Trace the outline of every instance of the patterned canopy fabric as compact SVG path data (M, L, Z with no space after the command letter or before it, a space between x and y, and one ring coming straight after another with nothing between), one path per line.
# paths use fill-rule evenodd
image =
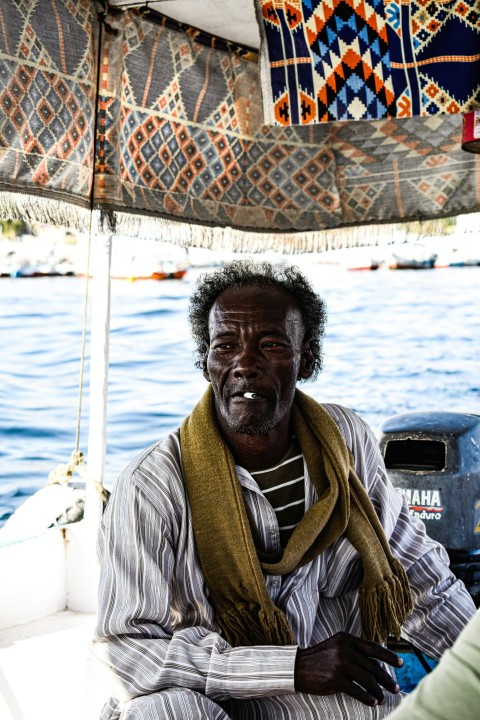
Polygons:
M14 217L20 214L84 228L88 208L108 210L119 231L158 238L168 219L170 236L208 247L215 236L228 246L227 237L237 237L236 249L259 249L274 237L277 244L295 250L318 250L327 245L326 229L453 215L480 209L480 159L460 149L462 115L445 115L283 127L264 125L257 54L150 12L114 10L99 20L97 4L91 0L2 0L0 15L0 197L0 215Z
M339 120L378 119L390 117L402 118L443 113L461 113L476 109L480 104L480 6L477 0L453 0L447 3L421 0L256 0L263 27L267 68L265 72L266 113L269 121L282 125L301 124Z
M37 195L37 203L42 202L45 211L54 202L59 220L79 219L75 206L90 208L93 181L96 98L96 72L98 45L97 6L88 0L76 2L59 2L2 0L0 11L0 190ZM4 194L0 202L3 217L15 216L15 201L23 205L20 195L8 202ZM55 201L65 201L74 205L66 208Z

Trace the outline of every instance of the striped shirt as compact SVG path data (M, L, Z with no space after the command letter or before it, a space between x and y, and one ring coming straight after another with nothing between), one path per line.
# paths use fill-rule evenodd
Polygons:
M151 718L199 718L276 720L280 718L342 718L350 720L385 717L398 703L401 696L385 693L385 702L373 710L344 694L317 696L294 693L295 646L230 647L215 624L196 551L188 501L183 480L178 430L142 453L120 476L104 514L99 542L101 565L98 620L93 651L112 669L117 682L100 720ZM410 515L404 496L388 480L377 441L369 428L353 412L336 405L324 405L338 425L355 460L356 471L371 498L395 556L405 565L411 585L415 607L403 626L403 636L437 659L453 642L476 608L463 584L451 574L445 549L426 536L423 523ZM274 603L284 611L298 645L304 648L319 643L340 631L361 635L357 590L362 574L360 557L344 536L310 562L287 576L265 575L265 583ZM237 466L237 473L264 550L273 554L281 544L276 514L249 472ZM305 466L306 510L317 498Z
M297 438L293 436L289 447L285 455L277 465L263 470L251 471L252 477L257 483L261 491L273 507L279 527L281 549L284 550L294 529L305 514L305 481L303 456ZM272 557L271 561L276 561Z

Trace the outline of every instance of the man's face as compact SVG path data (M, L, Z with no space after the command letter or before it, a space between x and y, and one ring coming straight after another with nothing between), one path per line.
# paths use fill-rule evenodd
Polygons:
M311 376L309 342L304 342L304 323L299 309L287 292L272 288L245 287L224 291L212 306L209 317L209 331L210 343L205 355L204 376L212 383L218 420L220 425L236 433L252 435L264 435L282 422L288 423L297 380ZM244 398L246 392L255 394L255 398Z

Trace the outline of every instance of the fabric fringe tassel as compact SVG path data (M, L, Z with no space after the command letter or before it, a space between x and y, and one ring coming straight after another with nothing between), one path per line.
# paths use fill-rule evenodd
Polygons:
M373 588L366 589L360 588L359 595L359 600L363 637L369 640L380 643L386 643L388 636L392 634L399 640L401 633L401 627L407 616L411 611L413 607L411 592L407 577L400 563L394 558L392 564L392 577Z
M218 251L222 250L241 253L277 252L287 254L314 253L328 250L369 246L382 246L415 240L424 235L433 233L430 226L427 232L422 232L422 223L369 225L295 233L260 232L229 227L215 227L189 223L144 215L109 211L102 214L104 221L103 230L106 230L105 220L111 224L111 231L121 235L149 240L153 239L183 247L195 247ZM442 234L442 222L438 220L438 233Z
M90 226L91 212L89 208L42 195L18 193L7 191L0 191L0 219L20 220L67 227L82 232L87 232Z
M273 645L290 645L295 644L295 639L283 612L276 610L271 615L264 610L260 610L259 617L267 643Z
M249 639L251 645L290 645L295 644L294 637L282 612L276 612L272 615L260 610L258 606L248 608L246 604L237 603L234 608L217 615L216 619L220 626L227 641L234 648L245 644L245 638ZM251 619L258 617L258 624Z
M195 247L218 251L225 251L251 254L270 252L287 254L318 253L330 250L368 246L384 246L395 243L419 240L426 235L446 235L445 221L440 219L396 224L381 224L346 227L296 233L264 232L227 227L220 227L182 222L161 217L99 209L92 211L77 204L39 195L0 191L0 218L58 225L84 232L92 231L93 235L107 233L148 240L156 240L182 247Z

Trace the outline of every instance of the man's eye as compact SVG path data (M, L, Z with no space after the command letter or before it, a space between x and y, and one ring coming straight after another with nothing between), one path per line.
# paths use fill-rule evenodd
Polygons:
M234 347L232 343L220 343L214 346L215 351L216 350L230 350Z
M265 341L262 345L263 347L268 349L271 348L280 348L282 347L281 343L276 342L272 341Z

